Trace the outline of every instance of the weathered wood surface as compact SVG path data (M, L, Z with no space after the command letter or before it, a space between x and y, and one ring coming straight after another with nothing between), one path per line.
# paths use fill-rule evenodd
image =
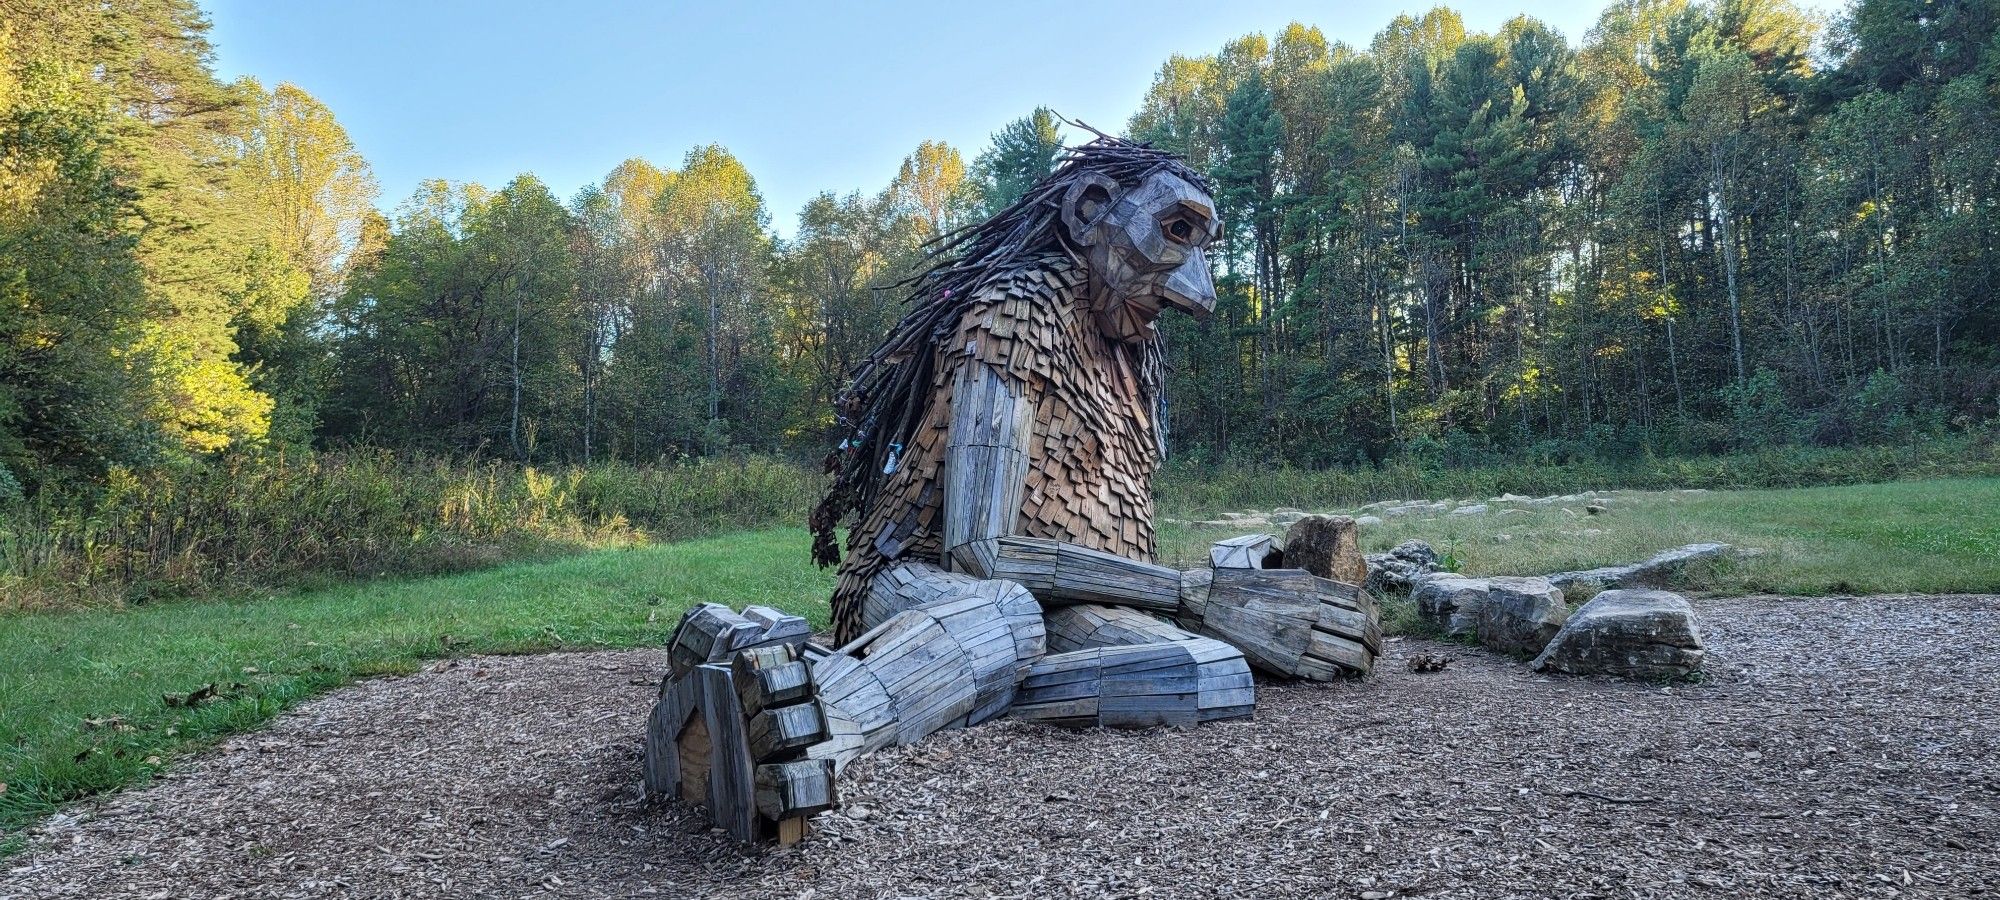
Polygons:
M1039 603L1020 585L1002 581L967 581L948 573L911 567L912 571L896 575L922 596L942 594L941 598L897 613L836 653L811 664L827 726L827 740L808 749L810 757L829 759L842 769L855 757L887 745L912 742L938 730L977 724L1007 712L1025 664L1044 653L1045 632Z
M1203 637L1184 641L1096 648L1050 655L1031 667L1021 686L1012 714L1023 719L1068 727L1141 727L1188 724L1249 716L1254 708L1254 679L1241 653L1221 642Z
M670 679L663 685L661 696L649 716L642 766L646 788L650 796L664 798L681 796L682 775L680 738L690 721L700 717L699 680L690 678ZM695 779L705 793L705 777ZM699 806L701 800L699 796L690 801ZM702 758L706 757L704 746Z
M1213 569L1262 569L1278 550L1275 538L1268 534L1248 534L1215 542L1211 547L1210 560Z
M1057 607L1045 616L1048 652L1059 654L1099 647L1167 643L1199 639L1200 636L1144 611L1126 608L1086 604Z
M796 646L804 643L810 636L810 626L803 618L782 613L767 607L751 607L739 614L720 604L702 603L690 608L684 615L669 643L669 678L687 673L700 664L725 662L735 651L757 646L785 645Z
M1180 573L1168 567L1045 538L1010 536L960 546L954 559L961 569L1022 584L1045 604L1090 603L1129 606L1171 613L1179 608Z
M962 572L950 572L926 562L910 561L885 570L874 579L862 601L863 629L873 629L897 614L959 594L978 585L981 579Z
M953 377L951 414L945 459L944 550L946 554L966 544L1013 533L1021 508L1030 461L1027 450L1034 421L1034 406L1025 397L1026 387L990 365L970 364L959 367Z
M826 728L818 704L809 701L789 706L770 708L750 717L746 729L748 745L753 758L760 760L774 759L795 750L801 750L826 738Z
M789 647L781 645L741 651L733 659L731 665L738 697L745 714L753 717L768 708L800 703L812 697L811 667Z
M831 762L804 760L804 748L826 740L829 730L813 695L812 668L805 657L824 658L825 650L805 644L810 631L802 619L757 606L740 615L708 603L689 611L670 643L670 658L683 663L717 657L669 675L648 721L643 764L646 788L652 797L675 797L703 809L715 823L743 841L773 836L804 836L802 818L832 803ZM812 772L824 765L827 777L813 781ZM787 766L782 772L762 773L763 767Z
M730 669L722 665L704 664L696 669L696 677L700 680L703 715L710 747L707 801L707 811L712 820L739 840L752 841L762 836L754 796L754 760L750 750L745 724L732 682Z
M1146 372L1157 369L1142 343L1126 343L1104 335L1088 301L1088 278L1065 253L1051 252L991 278L939 343L922 420L849 536L834 600L837 635L847 641L864 629L860 605L877 575L903 561L957 560L979 536L1018 535L1059 541L1133 560L1152 560L1156 551L1151 479L1159 457L1160 434ZM981 572L954 562L962 572Z
M778 822L794 818L803 818L831 808L836 800L834 786L835 772L831 760L802 759L793 761L759 765L755 775L755 793L757 809L766 819Z
M1253 665L1274 675L1327 681L1348 674L1368 674L1381 650L1380 615L1374 603L1355 586L1318 577L1302 570L1217 568L1199 608L1187 610L1180 621L1183 626L1240 648Z
M808 758L826 759L840 769L861 755L894 744L897 736L895 711L887 690L873 670L852 656L837 654L828 656L813 665L828 736L826 740L807 749Z

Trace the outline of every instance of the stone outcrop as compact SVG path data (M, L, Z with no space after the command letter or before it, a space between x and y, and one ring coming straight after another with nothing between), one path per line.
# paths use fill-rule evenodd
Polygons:
M1283 543L1283 559L1286 566L1303 569L1317 576L1358 586L1366 583L1369 571L1360 549L1357 520L1348 516L1308 515L1293 523L1286 532Z
M1730 552L1731 546L1724 543L1702 542L1664 551L1642 562L1550 575L1546 579L1557 587L1567 589L1573 585L1595 584L1603 588L1634 586L1661 586L1669 583L1673 576L1689 564L1721 558Z
M1689 601L1677 594L1659 590L1625 589L1602 592L1573 613L1530 666L1537 670L1583 675L1607 675L1626 678L1655 680L1683 677L1699 669L1705 655L1699 630Z
M1420 577L1439 571L1438 559L1434 550L1426 542L1412 539L1403 542L1387 553L1367 555L1365 560L1368 573L1366 587L1379 594L1400 594L1409 592Z
M1438 573L1421 578L1411 592L1419 617L1452 637L1475 637L1489 587L1486 579L1467 577L1449 573Z
M1478 616L1478 638L1483 645L1498 652L1537 655L1551 642L1569 616L1570 610L1561 591L1545 579L1533 577L1495 577L1486 579L1487 591Z

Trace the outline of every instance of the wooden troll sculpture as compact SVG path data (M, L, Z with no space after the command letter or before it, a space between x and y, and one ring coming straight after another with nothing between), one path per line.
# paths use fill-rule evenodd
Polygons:
M1205 317L1216 303L1205 251L1220 229L1205 180L1169 153L1118 139L1102 138L1067 152L1058 168L995 218L945 237L914 284L912 309L857 375L837 407L848 435L828 458L834 485L812 517L816 561L841 564L832 606L838 652L808 642L804 620L756 607L739 614L712 603L689 611L670 644L671 669L647 733L648 789L700 805L740 838L800 839L807 817L832 805L837 771L863 753L1004 715L1074 727L1176 725L1247 716L1255 705L1251 665L1277 676L1323 679L1368 671L1381 641L1377 613L1356 587L1293 570L1265 569L1268 544L1230 542L1237 567L1182 572L1156 564L1151 481L1164 447L1161 343L1155 320L1167 307ZM843 561L833 533L852 519Z

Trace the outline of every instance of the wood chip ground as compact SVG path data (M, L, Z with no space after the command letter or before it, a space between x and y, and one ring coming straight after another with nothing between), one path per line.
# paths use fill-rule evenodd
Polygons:
M1697 604L1713 654L1707 681L1668 688L1531 674L1522 664L1460 646L1396 640L1372 680L1324 685L1260 685L1255 720L1136 732L1075 732L1001 721L857 762L843 782L846 808L819 819L807 844L782 851L741 847L681 807L637 803L641 725L666 660L656 651L471 659L411 677L370 681L301 706L269 727L185 761L153 785L73 807L34 831L27 852L0 861L0 898L951 897L1318 897L1351 898L1969 897L2000 892L2000 597L1709 600ZM1412 674L1403 661L1421 652L1453 657L1445 672Z

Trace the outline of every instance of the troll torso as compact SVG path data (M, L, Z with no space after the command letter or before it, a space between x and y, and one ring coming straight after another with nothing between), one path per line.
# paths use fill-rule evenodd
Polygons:
M860 631L860 600L872 578L901 559L940 563L945 452L952 420L952 374L971 359L994 368L1018 383L1034 410L1027 479L1012 534L1055 539L1140 560L1153 560L1156 550L1151 485L1158 458L1154 398L1148 395L1141 377L1143 346L1109 340L1098 329L1088 308L1084 274L1062 255L1048 255L996 277L980 289L937 354L931 385L936 386L920 423L889 476L850 534L833 603L837 639L847 641Z

